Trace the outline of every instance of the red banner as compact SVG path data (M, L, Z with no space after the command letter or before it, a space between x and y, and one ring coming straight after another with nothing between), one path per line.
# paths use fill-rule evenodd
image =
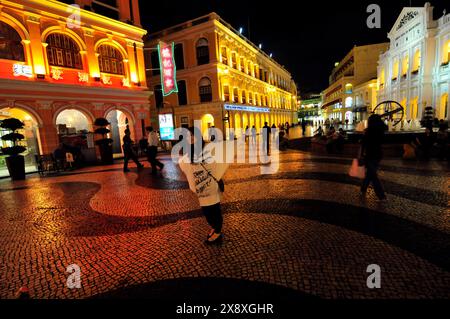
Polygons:
M168 44L161 42L158 45L159 60L160 64L161 82L162 92L163 96L167 96L178 91L176 79L176 67L174 59L174 43Z

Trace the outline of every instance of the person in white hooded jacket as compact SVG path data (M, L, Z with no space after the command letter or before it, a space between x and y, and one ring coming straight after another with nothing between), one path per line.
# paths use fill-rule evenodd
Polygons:
M180 170L185 174L189 184L190 190L196 194L203 213L211 229L207 236L205 244L214 244L221 243L223 239L222 231L223 221L220 202L222 195L219 185L229 165L226 163L219 163L211 161L212 156L209 151L204 151L203 147L195 154L194 149L195 138L191 133L191 150L190 154L185 154L179 161ZM194 130L191 127L191 132Z

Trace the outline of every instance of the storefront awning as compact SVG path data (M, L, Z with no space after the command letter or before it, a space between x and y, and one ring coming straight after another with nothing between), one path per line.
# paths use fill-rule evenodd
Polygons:
M337 103L341 103L342 101L342 99L340 98L335 100L334 100L330 102L326 103L322 105L322 109L324 109L329 106Z

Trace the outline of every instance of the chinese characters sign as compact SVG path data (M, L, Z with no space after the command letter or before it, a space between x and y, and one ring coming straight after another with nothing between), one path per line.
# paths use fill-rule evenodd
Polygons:
M163 42L159 42L158 47L159 59L161 71L161 82L162 92L163 96L167 96L178 91L176 80L176 67L173 54L174 50L174 44L167 44Z
M29 77L29 78L33 76L33 74L31 66L27 65L19 64L14 64L13 67L13 72L14 76L22 76Z

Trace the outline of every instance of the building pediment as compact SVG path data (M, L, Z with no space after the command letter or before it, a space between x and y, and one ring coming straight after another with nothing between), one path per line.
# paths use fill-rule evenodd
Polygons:
M406 7L408 8L404 8L398 18L390 32L390 34L394 34L400 32L405 26L410 24L413 21L420 21L424 9L419 7L420 8L414 8Z

